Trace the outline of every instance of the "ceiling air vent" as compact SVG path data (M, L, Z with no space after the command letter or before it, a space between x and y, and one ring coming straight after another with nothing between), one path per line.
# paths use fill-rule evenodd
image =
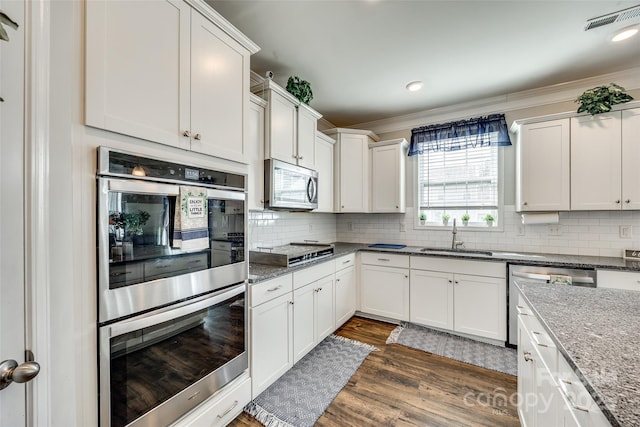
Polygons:
M640 18L640 5L638 5L633 7L625 9L605 15L594 18L588 20L584 30L586 31L614 23L618 23L636 19L636 18Z

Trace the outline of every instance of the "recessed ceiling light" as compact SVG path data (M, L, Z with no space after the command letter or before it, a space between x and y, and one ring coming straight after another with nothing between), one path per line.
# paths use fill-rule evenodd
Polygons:
M615 33L611 40L614 42L617 42L625 40L630 38L636 35L639 31L639 30L638 26L630 26L632 27L627 27L622 29Z
M421 89L423 85L423 82L421 81L412 81L406 85L406 89L413 92Z

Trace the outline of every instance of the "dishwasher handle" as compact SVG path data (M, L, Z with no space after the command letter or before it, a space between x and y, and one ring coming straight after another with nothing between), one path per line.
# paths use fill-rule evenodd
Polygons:
M551 280L551 275L547 274L529 273L525 272L521 272L513 271L512 276L528 279L545 281L548 282ZM572 283L589 284L594 284L595 282L593 277L585 276L570 276L572 280Z

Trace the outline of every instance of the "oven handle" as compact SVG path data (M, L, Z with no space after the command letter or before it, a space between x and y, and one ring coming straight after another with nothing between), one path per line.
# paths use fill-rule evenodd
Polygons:
M172 320L195 312L217 304L245 292L246 286L244 283L233 288L221 291L212 295L208 295L192 300L187 301L175 307L169 307L130 319L119 322L108 326L108 336L111 338L151 326Z
M108 190L111 191L137 193L155 194L173 196L178 196L179 192L179 186L177 185L148 182L133 180L127 180L107 178L108 184Z

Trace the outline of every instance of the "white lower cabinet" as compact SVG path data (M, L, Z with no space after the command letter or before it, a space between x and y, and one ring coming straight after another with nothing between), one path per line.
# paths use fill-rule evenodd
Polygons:
M381 253L372 253L362 252L361 257L360 302L360 310L364 313L391 319L409 321L409 256Z
M293 295L294 309L294 363L296 363L327 336L334 331L334 281L335 263L327 262L299 272L294 273L294 291Z
M419 324L500 341L506 341L506 267L504 263L459 260L434 257L415 257L411 256L410 308L410 321Z
M335 279L335 301L334 305L335 309L335 329L341 326L353 316L356 310L356 286L355 263L355 255L351 254L344 257L340 258L335 261L336 268Z
M252 285L250 292L250 308L249 312L251 325L250 350L250 365L252 380L252 396L255 398L278 378L293 366L293 309L292 274Z
M548 334L520 295L518 305L518 413L523 427L542 427L553 426L576 427L603 427L611 425L566 360L559 352Z
M232 382L221 392L213 396L173 424L172 427L210 427L225 426L241 413L243 409L251 400L251 379L246 373Z

